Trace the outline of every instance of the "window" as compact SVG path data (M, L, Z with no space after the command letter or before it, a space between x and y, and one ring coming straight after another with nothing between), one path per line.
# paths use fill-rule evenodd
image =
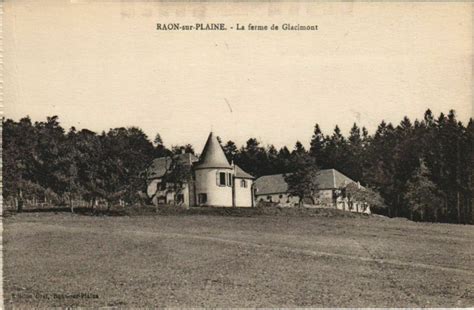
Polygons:
M246 180L241 180L240 185L242 188L246 188L247 187L247 183Z
M219 175L219 180L218 185L221 186L226 186L226 173L224 172L220 172Z
M198 194L198 202L199 204L203 204L207 203L207 194L205 193L202 193Z
M220 186L226 186L230 187L232 186L232 182L233 176L231 173L222 172L218 172L217 175L217 185Z

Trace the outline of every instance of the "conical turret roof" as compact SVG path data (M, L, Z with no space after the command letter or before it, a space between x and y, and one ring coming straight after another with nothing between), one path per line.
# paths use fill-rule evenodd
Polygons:
M203 150L198 164L197 164L195 169L216 168L232 168L228 161L220 144L217 139L212 132L209 135Z

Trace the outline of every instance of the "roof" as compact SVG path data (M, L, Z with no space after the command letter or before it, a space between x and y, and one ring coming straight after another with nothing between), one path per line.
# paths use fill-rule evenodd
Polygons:
M172 162L171 157L162 157L154 159L148 170L149 178L162 178L169 169ZM177 161L182 163L186 165L193 166L191 165L199 159L193 154L189 153L186 153L173 156L177 159Z
M256 194L261 195L281 193L288 193L288 185L285 180L284 174L277 174L275 175L271 175L263 176L259 178L255 181L255 186L257 190ZM340 187L344 186L350 183L354 183L356 182L344 175L338 171L334 169L325 169L318 172L316 181L319 189L336 189Z
M217 168L227 168L231 169L232 168L228 161L222 148L216 137L214 135L212 131L209 135L205 145L202 152L199 162L194 169Z
M286 193L288 190L288 185L284 179L284 174L278 174L274 175L269 175L260 177L255 181L256 195L261 195L277 193Z
M254 179L256 178L246 172L241 168L237 165L235 165L235 176L236 178L249 179Z

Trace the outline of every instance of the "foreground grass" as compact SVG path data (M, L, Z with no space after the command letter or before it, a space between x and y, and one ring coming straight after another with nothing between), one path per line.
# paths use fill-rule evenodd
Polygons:
M30 213L4 218L4 294L6 307L97 306L166 306L170 307L199 306L269 307L276 306L354 307L393 306L413 307L418 306L474 306L473 228L469 226L417 223L402 220L371 217L281 216L259 216L249 217L193 215L113 217L42 213Z

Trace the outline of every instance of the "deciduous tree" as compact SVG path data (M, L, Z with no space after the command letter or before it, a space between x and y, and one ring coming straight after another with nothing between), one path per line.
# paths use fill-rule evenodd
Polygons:
M318 188L317 177L319 170L313 157L305 153L294 156L292 160L295 168L291 174L285 174L284 178L288 185L288 190L290 194L299 198L299 206L302 206L304 198L309 198L313 204L315 203L314 198L317 193Z

